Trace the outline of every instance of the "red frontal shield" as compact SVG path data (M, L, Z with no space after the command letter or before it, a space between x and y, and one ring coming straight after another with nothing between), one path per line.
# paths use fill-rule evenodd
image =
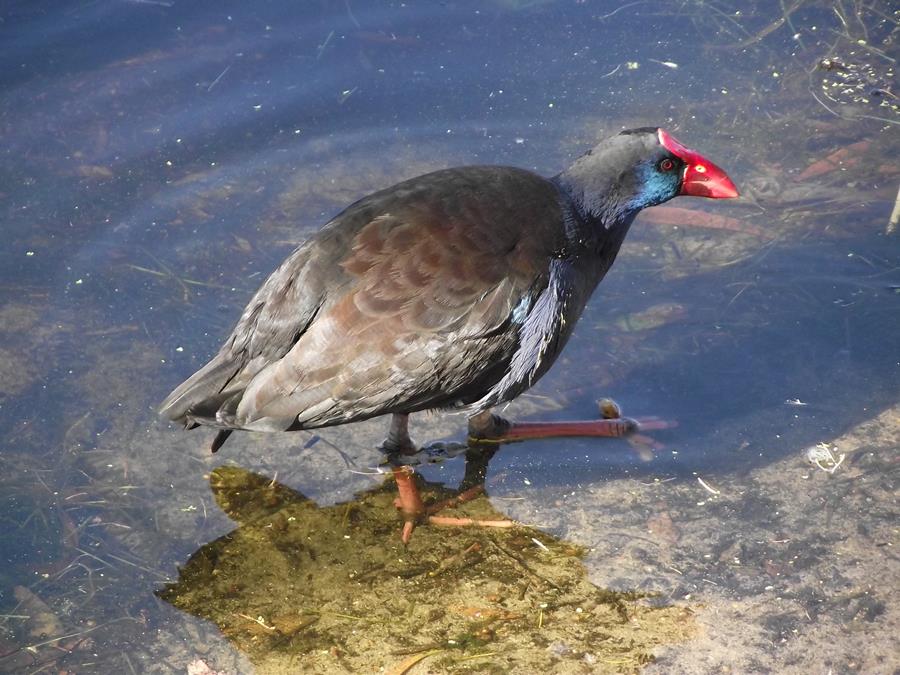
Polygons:
M659 129L659 141L661 145L685 162L685 166L680 195L713 198L734 198L739 196L737 189L725 171L695 151L686 147L662 129Z

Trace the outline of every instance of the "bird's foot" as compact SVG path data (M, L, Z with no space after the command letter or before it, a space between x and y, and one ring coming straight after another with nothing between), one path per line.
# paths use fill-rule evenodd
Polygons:
M472 526L502 528L512 528L518 523L507 519L498 519L490 520L454 517L450 516L439 516L435 514L447 508L453 508L483 495L485 491L484 484L479 484L465 490L454 497L426 506L429 524L441 526Z
M469 439L471 443L503 443L545 438L566 437L627 437L642 446L656 448L661 447L652 439L639 433L639 431L672 428L677 423L651 418L634 419L621 416L620 406L610 399L604 399L599 402L601 419L591 420L548 422L511 422L488 411L477 414L469 419Z
M415 455L418 451L416 447L412 442L399 444L395 442L394 443L390 437L385 439L375 448L389 457L403 457Z
M391 465L419 466L425 464L435 464L460 456L470 450L469 444L452 441L434 441L424 445L410 453L409 451L400 451L383 445L378 447L387 455L386 462Z
M401 540L404 545L408 544L417 525L425 522L437 526L462 527L472 526L481 527L509 528L517 525L514 521L502 519L492 520L483 520L464 517L442 516L437 514L445 509L459 506L484 494L484 484L478 484L463 491L453 497L427 505L423 502L411 467L399 466L394 468L393 473L398 489L398 496L395 501L395 505L403 515L404 523L401 533Z
M433 441L424 445L420 448L419 452L435 458L435 462L443 459L455 457L466 452L469 448L468 444L455 441Z

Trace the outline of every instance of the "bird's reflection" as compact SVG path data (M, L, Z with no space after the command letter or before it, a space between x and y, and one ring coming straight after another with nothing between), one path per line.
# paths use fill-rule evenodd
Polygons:
M566 661L592 663L611 658L626 670L648 661L657 645L684 640L693 630L689 609L642 601L648 593L604 591L587 581L582 548L525 525L508 528L469 527L461 528L421 527L407 548L396 537L398 523L391 481L358 495L352 501L323 507L276 481L230 465L214 469L209 481L217 503L239 527L196 551L179 572L179 580L158 591L159 596L180 609L214 622L231 641L260 664L302 656L305 669L316 672L373 672L381 667L429 657L438 670L471 660L472 667L524 672ZM469 521L507 521L490 504L483 487L493 448L474 448L466 453L465 475L456 491L413 474L427 503L448 501L451 517Z

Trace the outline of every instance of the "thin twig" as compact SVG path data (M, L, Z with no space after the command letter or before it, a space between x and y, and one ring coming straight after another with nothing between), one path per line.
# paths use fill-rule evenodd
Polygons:
M221 80L230 69L233 64L228 64L225 68L213 81L208 87L207 92L211 91L214 86Z
M742 49L750 46L762 40L770 34L776 31L783 25L788 22L790 15L794 12L803 4L804 0L797 0L791 6L783 11L783 15L751 37L735 45L729 46L733 49Z
M697 479L701 486L709 492L714 495L720 495L721 493L720 491L712 487L703 480L703 479L698 476Z
M608 14L602 15L595 17L599 20L604 20L611 17L620 12L628 8L638 5L642 4L646 4L649 0L637 0L637 1L625 4L619 7Z
M345 0L345 5L349 17L355 26L359 29L361 29L361 25L355 16L351 8L348 0Z

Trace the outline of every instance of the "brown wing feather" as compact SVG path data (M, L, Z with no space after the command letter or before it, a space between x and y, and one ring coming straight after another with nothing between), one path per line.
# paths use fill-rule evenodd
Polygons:
M475 397L499 378L497 364L509 359L515 348L516 330L508 330L512 309L528 294L545 285L549 260L558 243L562 218L555 187L546 180L522 170L495 167L473 167L430 174L372 195L349 208L294 254L267 281L248 306L224 350L243 363L225 390L237 392L223 404L219 393L215 422L195 416L196 421L230 427L269 430L330 425L387 413L446 406L461 396ZM546 226L556 219L561 224L557 231Z

